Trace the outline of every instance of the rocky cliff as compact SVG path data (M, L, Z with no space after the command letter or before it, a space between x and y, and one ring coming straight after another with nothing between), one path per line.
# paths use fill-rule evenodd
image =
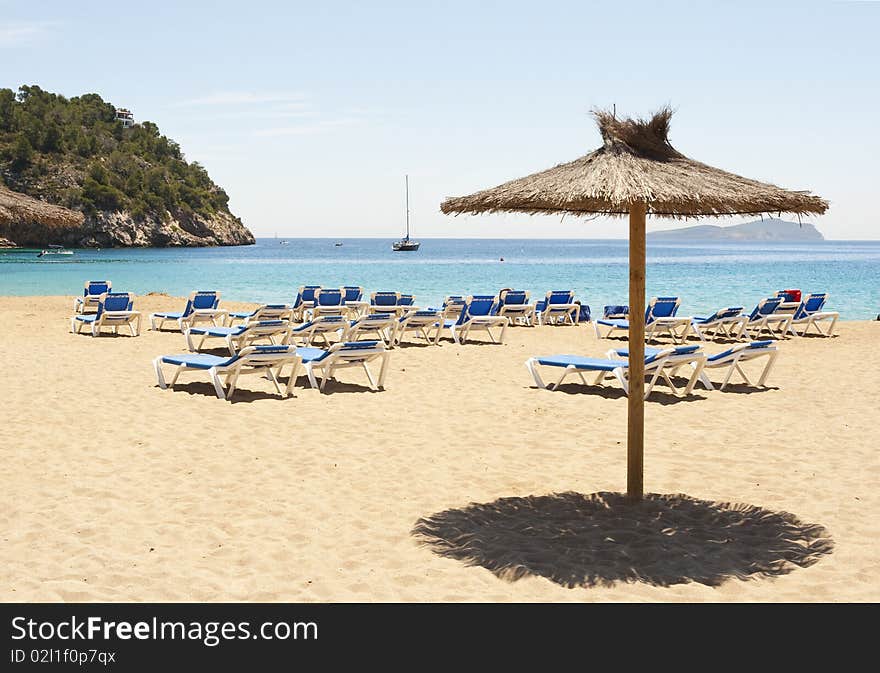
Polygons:
M178 144L159 133L158 127L150 122L126 126L117 117L116 108L93 93L68 99L33 86L22 86L16 94L11 89L0 89L0 238L21 246L44 247L53 243L72 247L253 245L255 237L228 208L228 197L197 162L187 162Z

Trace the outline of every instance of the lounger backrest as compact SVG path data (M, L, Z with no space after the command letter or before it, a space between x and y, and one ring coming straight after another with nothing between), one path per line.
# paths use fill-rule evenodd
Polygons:
M629 307L626 305L605 305L603 311L603 317L607 319L612 318L625 318L629 312Z
M469 298L466 303L465 308L460 317L458 322L462 323L469 317L489 316L497 314L498 304L497 299L493 296L477 296Z
M321 289L321 286L313 285L315 286L301 286L298 291L297 299L294 305L298 306L305 302L314 302L316 293Z
M96 297L111 291L112 283L109 281L87 281L84 287L83 296L88 297Z
M398 306L413 306L415 302L415 295L411 294L400 294L398 301Z
M209 291L198 291L191 293L181 317L187 317L191 315L194 310L205 310L216 309L219 304L219 292Z
M680 304L680 299L677 297L652 297L646 309L645 318L646 324L650 323L657 318L674 317L676 314Z
M558 290L554 291L551 291L546 294L546 306L558 304L572 304L574 301L574 292L569 290L562 291Z
M96 315L99 318L105 311L110 312L116 312L131 311L133 307L133 298L131 294L126 292L120 293L103 293L98 299L98 303Z
M342 288L343 292L343 298L345 302L356 301L361 301L363 294L363 288L359 286L345 286Z
M268 304L261 306L257 309L251 315L252 320L277 320L288 316L290 312L290 307L285 304Z
M759 317L773 314L782 302L782 297L772 297L760 301L752 312L749 317L749 321L753 321Z
M808 316L821 310L826 302L828 297L828 293L811 293L806 299L801 302L795 314L794 319L797 320Z
M371 305L375 306L396 307L400 296L400 292L391 292L383 291L381 292L373 292L371 295Z
M321 288L315 291L314 298L315 304L318 306L341 306L343 302L343 294L341 290L337 288Z
M530 295L529 291L513 290L503 290L498 294L501 306L507 306L511 305L516 306L524 305L529 303Z

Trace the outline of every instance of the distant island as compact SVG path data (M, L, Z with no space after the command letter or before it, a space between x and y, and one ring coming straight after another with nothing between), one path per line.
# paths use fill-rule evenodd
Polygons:
M801 224L774 218L768 218L729 226L701 225L647 233L647 238L654 240L713 240L736 241L817 241L824 240L824 236L810 223Z
M187 162L179 145L162 134L153 122L136 123L130 110L117 108L92 92L69 99L34 86L21 86L17 92L0 87L0 242L9 245L44 247L55 244L77 247L144 247L239 245L255 243L252 233L229 211L227 193L212 181L205 169L197 162Z

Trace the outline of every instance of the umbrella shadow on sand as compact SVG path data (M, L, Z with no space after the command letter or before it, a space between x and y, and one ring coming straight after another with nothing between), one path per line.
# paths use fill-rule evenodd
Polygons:
M501 579L513 581L530 576L543 577L568 588L610 586L618 582L640 582L663 587L690 582L716 586L731 578L744 579L784 575L799 567L808 567L832 552L834 544L826 528L804 522L788 512L776 512L749 505L700 500L681 494L646 494L643 501L631 502L621 493L601 492L587 495L571 492L541 496L507 497L489 503L448 510L418 520L411 534L439 555L490 570Z

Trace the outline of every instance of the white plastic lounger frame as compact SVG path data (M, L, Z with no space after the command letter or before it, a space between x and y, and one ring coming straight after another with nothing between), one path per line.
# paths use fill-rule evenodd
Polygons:
M530 326L534 325L536 316L535 315L536 308L535 304L530 303L530 291L504 290L499 293L500 308L498 314L507 318L510 325L523 324ZM515 299L522 300L515 303L508 303L507 300L510 295Z
M362 335L375 335L388 347L392 347L397 323L396 313L375 313L360 317L350 322L343 332L341 337L343 341L358 341Z
M693 319L689 316L675 316L681 301L678 297L652 297L647 306L645 316L645 336L648 341L661 334L668 334L674 343L682 343L693 328ZM629 332L629 319L603 319L594 320L594 327L597 338L607 338L616 330ZM600 332L600 327L606 327L607 331L604 335ZM661 310L664 315L656 315Z
M748 320L743 326L741 334L755 340L765 331L772 337L781 339L786 338L795 313L776 312L778 307L782 300L779 296L761 300L750 315Z
M723 390L730 380L735 370L747 385L752 385L748 376L741 366L742 363L761 358L768 358L764 368L757 382L757 386L764 386L767 378L778 356L778 349L768 341L760 341L735 345L731 348L718 354L709 355L699 375L699 381L709 390L713 390L714 386L706 374L706 370L726 368L726 373L718 389Z
M585 385L598 385L610 373L620 384L624 391L628 396L628 360L600 359L565 355L561 356L531 357L526 361L525 366L531 374L537 386L550 390L556 390L570 374L577 374ZM653 356L646 357L645 375L651 377L645 388L645 399L649 396L659 378L664 375L663 370L667 357L674 352L674 348L658 350ZM538 370L538 365L559 367L564 370L556 382L545 384ZM593 381L589 383L583 374L586 372L595 373Z
M804 337L812 326L819 335L827 337L833 336L836 324L839 318L839 312L822 310L828 297L828 293L813 293L803 300L793 315L789 327L790 333ZM827 330L823 332L819 323L828 320L832 320ZM800 333L796 330L800 325L803 329Z
M101 334L103 328L108 327L112 328L114 334L119 334L119 326L127 326L132 336L139 336L141 327L141 313L132 309L134 296L130 293L103 293L98 300L97 312L90 314L79 314L71 317L70 331L77 334L81 333L84 326L89 325L92 336L97 336Z
M496 297L480 296L473 296L467 298L460 317L454 321L447 321L454 342L459 345L463 345L472 331L477 330L485 331L493 344L503 344L509 322L507 318L497 314L498 303ZM501 328L497 338L492 332L492 328Z
M703 341L707 341L707 336L715 339L721 336L728 339L736 340L741 339L744 326L748 321L748 316L743 314L743 307L727 307L706 318L694 317L692 327L697 336Z
M153 331L161 330L167 322L176 322L181 332L185 330L187 326L208 322L213 325L224 324L228 315L228 311L219 308L220 293L213 291L195 291L190 294L183 312L157 312L150 315L150 324Z
M398 319L394 336L394 343L399 345L407 332L415 332L422 337L430 344L438 345L444 320L444 311L427 309L412 311Z
M579 323L580 305L574 302L575 295L573 291L562 291L559 290L547 292L544 300L544 308L536 313L539 325L559 325L568 322L573 326Z
M245 325L256 322L270 320L282 320L291 321L293 316L293 310L291 306L286 304L265 304L260 306L252 312L232 312L228 313L226 323L229 326L233 326L236 321L240 321Z
M676 396L687 396L691 394L698 380L707 359L706 354L700 350L698 346L681 346L670 349L646 348L646 356L657 355L663 352L671 351L664 358L658 369L659 375ZM676 386L671 377L675 375L677 371L685 365L691 365L692 371L684 388L680 389ZM610 359L628 359L628 349L611 349L605 355Z
M266 320L233 327L223 326L200 327L196 326L189 327L184 331L188 348L192 352L202 351L205 340L211 338L224 340L231 355L235 355L238 351L260 339L267 339L270 345L275 345L275 338L279 336L281 344L285 345L289 342L290 334L290 323L282 320ZM201 336L198 345L194 345L193 336Z
M289 397L297 377L301 359L294 346L281 345L277 346L248 346L235 356L228 358L205 354L190 354L158 356L153 362L159 387L163 389L174 386L183 371L208 372L218 398L230 400L235 391L239 376L243 374L264 374L273 383L278 394L284 397ZM288 363L293 366L286 388L283 392L277 378ZM169 364L176 367L171 381L167 385L162 369L162 364ZM224 374L226 378L225 387L221 378Z
M319 358L305 362L304 366L311 386L323 392L327 380L333 378L336 371L343 368L360 367L364 370L373 390L383 387L389 361L390 354L381 341L362 341L360 342L342 342L334 344L327 350L325 355ZM377 359L381 360L380 372L377 381L373 376L367 364ZM319 371L321 375L321 380L319 385L316 375Z
M339 315L332 316L321 316L305 323L291 328L290 334L292 339L301 339L305 345L311 345L315 338L319 336L324 346L330 346L327 334L339 334L346 328L348 323L344 317Z
M347 314L349 310L346 307L344 301L344 291L340 288L328 288L322 287L315 292L315 299L312 307L305 309L304 313L305 319L310 320L322 316L334 316Z
M74 311L78 313L84 313L88 309L97 307L101 294L112 292L112 285L111 281L97 281L93 280L84 282L84 288L83 295L75 298L74 303Z

